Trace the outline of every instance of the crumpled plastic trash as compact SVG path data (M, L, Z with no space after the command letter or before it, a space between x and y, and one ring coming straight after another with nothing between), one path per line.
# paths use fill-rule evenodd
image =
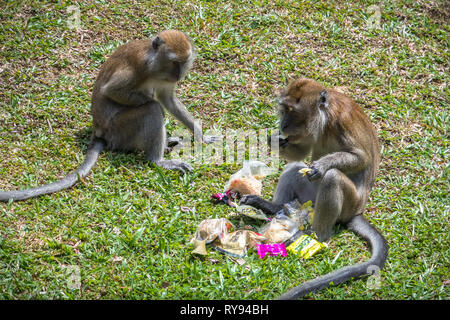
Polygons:
M241 196L249 194L257 195L261 195L262 184L261 181L264 177L273 172L273 169L271 169L261 161L245 160L243 164L243 168L234 174L230 176L229 180L225 186L224 190L226 191L230 190L233 192L238 192Z
M236 257L242 257L246 255L247 250L254 247L258 244L267 239L259 234L253 231L247 230L238 230L233 232L225 234L221 239L213 244L214 248L217 250Z
M239 230L231 232L230 231L234 226L231 222L224 218L218 219L206 219L201 222L194 236L190 241L194 247L193 254L207 255L206 244L210 244L216 249L225 253L238 257L243 257L249 248L255 247L255 245L266 240L262 235L250 230Z
M236 207L236 209L240 215L242 215L255 219L259 220L270 221L271 219L265 214L264 214L262 210L254 208L254 207L247 205L240 205Z
M297 222L299 226L299 230L306 230L311 228L314 217L314 210L312 206L312 201L309 201L301 205L297 199L296 199L288 203L283 206L283 213L289 217Z
M275 243L284 242L288 240L300 231L310 229L314 215L314 210L312 207L312 202L309 201L302 205L296 199L284 205L282 210L279 211L271 221L271 222L263 226L259 231L261 234L267 238L269 243Z
M202 221L199 225L195 234L190 243L194 243L194 240L205 241L205 244L208 244L212 242L217 238L223 237L230 229L235 226L228 220L224 218L220 218L216 219L206 219Z

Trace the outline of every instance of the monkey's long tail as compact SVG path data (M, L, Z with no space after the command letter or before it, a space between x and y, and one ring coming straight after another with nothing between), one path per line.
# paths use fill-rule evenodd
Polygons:
M388 245L385 239L362 215L357 215L347 224L347 228L353 231L368 241L371 247L372 256L368 261L361 263L345 267L328 274L306 282L290 290L276 299L280 300L297 299L315 291L323 289L329 286L330 284L337 285L351 279L369 275L373 272L382 269L387 258L388 250Z
M87 152L85 159L78 169L60 180L52 183L30 189L15 191L0 191L0 201L20 200L24 200L35 197L60 191L64 189L69 188L75 184L79 179L85 177L90 171L95 164L101 151L105 148L105 142L99 138L94 138Z

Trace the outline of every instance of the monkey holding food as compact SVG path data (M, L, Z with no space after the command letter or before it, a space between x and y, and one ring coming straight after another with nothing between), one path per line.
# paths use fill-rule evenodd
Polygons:
M163 155L166 142L166 133L164 123L164 109L170 113L192 131L196 140L208 143L214 142L217 138L203 136L200 127L175 95L176 84L186 75L192 65L194 58L194 49L191 41L183 32L174 30L160 32L153 40L134 40L118 48L103 65L96 80L92 96L92 106L93 128L92 140L85 159L78 169L61 180L45 185L30 189L18 191L0 191L0 201L22 200L59 191L71 187L81 178L87 175L97 161L99 154L103 149L123 151L132 151L141 150L145 151L147 159L151 162L166 169L174 169L183 172L192 170L191 166L178 160L164 160Z
M376 132L369 119L355 101L338 91L326 88L315 81L308 79L297 79L289 84L281 94L279 101L280 134L275 134L271 138L279 141L280 156L290 161L284 170L277 185L272 202L267 201L255 195L244 196L239 203L253 206L270 214L274 214L283 208L284 204L296 199L303 203L311 199L315 205L315 213L312 228L320 241L327 241L331 237L335 223L344 225L370 242L372 256L368 261L351 266L346 267L293 288L279 298L284 299L293 299L324 288L332 283L336 285L352 278L369 274L372 266L383 267L387 257L388 246L384 237L362 216L377 174L380 158L379 144ZM312 154L311 170L304 175L298 172L307 166L302 162L310 154Z

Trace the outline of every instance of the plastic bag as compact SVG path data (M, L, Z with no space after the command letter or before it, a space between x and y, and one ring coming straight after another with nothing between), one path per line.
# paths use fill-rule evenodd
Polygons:
M266 165L263 162L250 160L245 160L243 164L243 168L231 176L229 180L225 186L224 191L230 190L233 192L238 192L241 196L246 194L261 195L262 184L260 180L269 174L272 173L273 169L271 169Z
M267 240L262 235L250 230L238 230L233 232L225 234L222 238L213 244L215 249L219 251L223 252L232 256L243 257L246 253L248 249L254 247L261 242Z
M272 219L271 222L265 225L259 230L262 235L268 239L267 242L270 243L278 243L286 241L296 233L298 229L298 223L286 216L279 216Z
M296 199L284 205L282 210L279 211L269 224L265 225L260 229L260 233L267 238L269 243L274 243L285 242L298 233L299 229L301 231L309 229L311 227L314 215L314 211L312 207L312 202L309 201L302 205Z
M263 212L264 211L255 208L251 206L245 205L240 205L236 207L236 209L240 215L243 215L254 219L261 220L270 221L271 219L266 216Z
M195 243L195 240L204 240L206 245L212 242L217 238L222 238L230 229L235 226L228 220L224 218L218 219L206 219L202 221L199 225L195 234L190 243Z

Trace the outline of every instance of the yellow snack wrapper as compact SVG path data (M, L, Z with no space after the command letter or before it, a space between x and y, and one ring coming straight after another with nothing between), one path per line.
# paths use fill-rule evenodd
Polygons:
M305 234L301 236L287 247L286 249L291 252L300 256L305 259L309 258L319 251L326 247L326 245Z

